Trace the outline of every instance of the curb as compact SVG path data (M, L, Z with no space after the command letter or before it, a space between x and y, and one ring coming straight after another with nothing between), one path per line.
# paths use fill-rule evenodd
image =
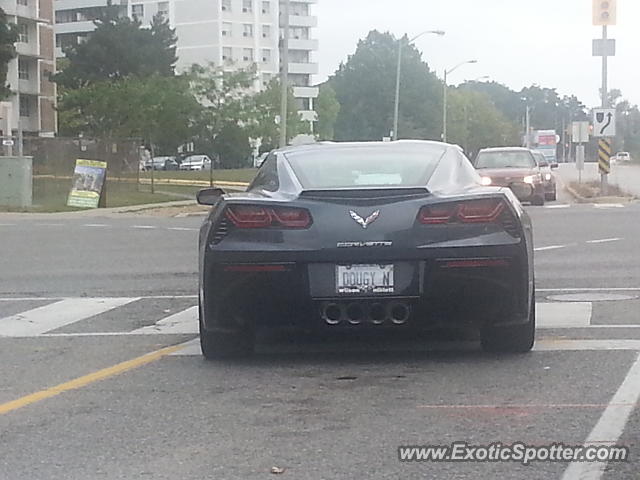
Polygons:
M588 198L581 195L574 189L565 183L564 187L567 192L574 198L576 202L582 204L587 203L591 204L608 203L629 203L637 200L637 197L632 196L630 197L608 196Z

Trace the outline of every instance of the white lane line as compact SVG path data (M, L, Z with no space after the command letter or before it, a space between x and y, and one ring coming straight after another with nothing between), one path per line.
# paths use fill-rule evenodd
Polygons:
M548 205L543 208L550 209L564 209L569 208L572 206L569 204L559 204L555 205Z
M9 227L16 226L16 224L10 224L6 223L4 224L0 223L0 227Z
M39 226L51 227L55 227L64 226L64 224L56 223L38 223L40 224L35 224Z
M197 334L199 330L198 323L198 306L194 306L158 321L155 325L143 327L129 332L134 335L139 334Z
M536 292L615 292L640 291L640 287L577 287L573 288L536 288Z
M107 227L110 225L104 224L85 224L81 226L93 228L102 228Z
M535 345L534 350L539 351L640 351L640 340L595 340L591 339L575 340L561 340L549 339L547 340L538 340Z
M169 227L168 230L177 231L197 231L199 230L195 228L177 227Z
M623 240L620 238L606 238L608 239L592 240L588 241L585 243L592 244L601 244L606 243L617 242Z
M154 229L158 228L156 226L144 225L135 225L130 228L139 229Z
M14 315L0 319L0 336L10 337L23 336L36 336L99 314L120 307L139 299L136 298L77 298L63 300Z
M60 297L1 297L0 302L5 301L5 302L14 301L55 301L67 299L67 298L72 299L72 297L58 296ZM144 299L196 299L199 297L196 295L152 295L148 296L142 296L134 297L133 300ZM124 298L122 297L100 297L104 299L117 298Z
M618 204L612 203L610 204L594 204L592 205L596 208L604 209L615 208L623 208L626 206L622 204Z
M592 316L592 302L572 302L570 303L536 303L536 321L538 329L569 328L589 327Z
M566 245L554 245L550 246L534 248L535 253L536 252L547 251L555 250L559 249L566 248Z
M602 445L602 443L616 444L622 435L630 417L640 399L640 355L629 370L623 382L611 400L595 426L584 443L588 445L593 444ZM562 476L562 480L598 480L603 477L607 462L595 462L591 463L573 462L568 467Z

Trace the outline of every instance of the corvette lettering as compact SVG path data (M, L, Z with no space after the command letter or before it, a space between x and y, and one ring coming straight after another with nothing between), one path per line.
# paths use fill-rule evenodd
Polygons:
M337 248L362 248L383 247L389 247L393 246L393 241L370 241L366 242L337 242Z

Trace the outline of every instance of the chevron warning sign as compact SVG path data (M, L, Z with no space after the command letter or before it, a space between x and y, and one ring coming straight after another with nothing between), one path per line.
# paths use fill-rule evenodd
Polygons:
M598 157L599 167L600 173L609 174L611 170L610 159L612 155L612 148L610 139L600 139L598 143Z

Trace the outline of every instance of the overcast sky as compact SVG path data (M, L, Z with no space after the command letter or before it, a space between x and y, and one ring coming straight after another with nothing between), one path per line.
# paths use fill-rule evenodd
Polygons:
M486 75L517 90L534 83L543 86L557 88L560 94L575 94L589 106L597 106L601 77L601 60L591 56L591 40L601 36L601 27L592 27L592 0L319 0L314 8L320 20L316 34L320 41L320 50L317 56L320 66L319 81L323 81L355 50L357 41L373 29L388 31L398 36L406 34L413 36L427 29L445 29L446 37L426 35L415 42L432 69L441 77L444 69L466 60L477 59L479 64L463 66L451 76L451 83L457 83ZM634 103L640 103L640 0L618 0L618 25L609 29L609 36L617 39L617 56L610 60L609 88L618 88Z

